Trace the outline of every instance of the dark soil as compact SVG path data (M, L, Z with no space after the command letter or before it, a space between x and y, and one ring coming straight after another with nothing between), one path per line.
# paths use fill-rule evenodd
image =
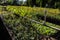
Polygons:
M0 40L12 40L6 28L3 23L2 19L0 17Z
M51 36L58 40L60 40L60 31L58 31L55 35Z

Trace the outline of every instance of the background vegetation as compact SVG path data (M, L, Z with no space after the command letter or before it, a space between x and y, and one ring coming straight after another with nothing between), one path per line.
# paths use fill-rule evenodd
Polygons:
M21 0L23 1L15 0L1 0L0 3L2 5L21 5L32 6L45 7L47 3L48 5L48 7L53 8L60 8L60 0L25 0L27 1Z

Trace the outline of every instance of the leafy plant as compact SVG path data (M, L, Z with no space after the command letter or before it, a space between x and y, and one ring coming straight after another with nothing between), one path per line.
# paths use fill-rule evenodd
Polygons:
M57 31L48 27L44 26L40 24L32 23L32 26L36 27L36 28L40 33L44 35L49 35L47 36L51 35L55 35L53 34L57 32Z

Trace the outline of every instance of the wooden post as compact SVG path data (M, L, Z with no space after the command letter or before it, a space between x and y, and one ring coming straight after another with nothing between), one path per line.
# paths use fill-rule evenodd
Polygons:
M47 10L44 10L44 23L43 23L45 26L46 22L46 15L47 17L46 13L47 15Z
M44 21L43 23L45 26L46 22L47 11L48 10L44 9ZM48 4L47 3L45 8L47 8Z

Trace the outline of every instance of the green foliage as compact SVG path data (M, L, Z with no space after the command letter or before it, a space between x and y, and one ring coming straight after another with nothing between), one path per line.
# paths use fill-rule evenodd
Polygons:
M36 5L42 6L42 0L36 0Z
M32 6L45 7L47 3L48 5L48 7L55 8L60 8L59 4L60 6L60 1L58 0L26 0L26 2L25 2L22 0L23 1L15 0L0 0L0 4L4 4L4 6L6 2L6 4L15 5L23 5ZM24 2L24 3L23 4L23 2Z
M39 34L37 34L36 30L32 27L29 21L30 20L27 20L21 17L18 17L14 14L9 14L11 15L8 15L4 16L6 15L3 16L4 20L4 22L8 27L11 31L12 30L14 37L15 35L15 40L30 40L39 39L34 37L37 37L38 37ZM36 35L37 35L38 36L36 36Z
M38 14L39 13L40 15L43 16L43 13L41 14L39 10L38 13L37 12L36 9L33 10L33 8L29 7L27 8L27 7L22 6L22 7L21 6L19 7L18 5L17 8L13 6L9 6L9 7L7 7L7 9L8 11L14 12L11 14L6 16L4 16L4 21L6 23L6 25L8 25L8 28L12 30L14 34L16 39L18 39L18 40L28 40L29 39L29 40L34 40L36 38L36 39L39 39L37 38L39 34L47 35L50 36L50 35L54 35L54 33L57 33L57 31L46 26L32 22L29 20L30 18L35 20L40 21L37 19L36 14ZM51 24L47 23L48 25L51 25ZM24 17L27 17L27 18L24 18ZM30 10L28 10L29 8ZM28 11L27 11L28 10ZM35 11L34 10L35 10ZM33 12L34 11L34 12ZM53 25L53 24L52 25ZM37 36L37 37L36 36Z
M29 40L34 40L35 38L38 39L38 36L39 34L42 34L46 36L47 35L50 36L50 35L54 35L54 33L56 33L58 31L55 30L40 24L36 24L37 23L31 22L30 20L22 17L18 17L15 14L6 15L6 16L5 15L3 16L5 24L7 25L10 30L12 30L13 33L15 33L13 35L15 35L15 39L18 39L18 40L28 40L29 39ZM40 33L38 34L38 33ZM50 25L50 24L49 24ZM37 35L37 36L36 36Z
M35 20L39 20L37 19L36 14L38 13L31 8L28 8L26 7L24 8L24 6L21 7L18 7L18 8L15 7L13 6L11 8L10 7L7 7L7 9L8 11L12 11L14 13L20 15L21 17L25 17L26 16L27 18L35 19ZM37 30L40 32L40 34L44 34L44 35L53 35L54 33L56 33L56 30L53 30L53 29L47 27L39 24L34 24L33 22L32 25L33 27L36 27ZM24 25L28 25L28 24L26 24L26 22L29 23L30 23L29 20L27 20L25 21L23 20L20 22L23 23ZM41 16L44 16L43 12L42 14L39 12L39 13ZM30 9L30 10L27 11L27 9ZM44 30L46 30L44 31ZM19 8L19 9L18 9ZM32 10L31 9L32 9ZM34 12L33 11L34 11ZM31 25L31 24L30 25ZM53 32L52 32L53 31Z
M7 0L8 5L9 4L13 4L13 0Z
M39 14L37 15L43 17L44 15L44 8L39 8L41 9L38 8L34 8L22 6L16 7L18 6L13 7L15 6L7 6L7 10L10 11L12 11L14 13L19 14L19 15L24 17L25 16L32 17L32 16L36 17L33 15ZM47 9L48 14L47 12L47 18L50 18L56 20L60 20L60 15L58 14L60 14L58 9ZM36 10L38 9L38 11Z
M31 1L33 0L27 0L27 5L30 6L31 6Z
M51 35L55 35L53 34L57 32L57 31L48 27L44 26L40 24L32 23L33 26L36 27L36 28L40 33L44 35L49 35L47 36Z

